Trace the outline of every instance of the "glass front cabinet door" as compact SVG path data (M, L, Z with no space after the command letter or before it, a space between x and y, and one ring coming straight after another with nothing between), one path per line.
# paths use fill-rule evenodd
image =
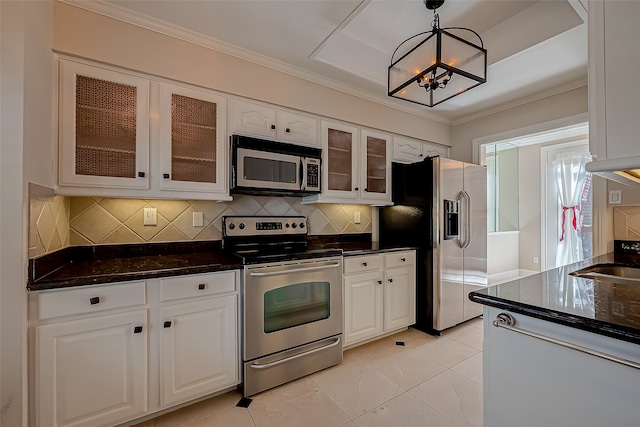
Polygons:
M225 192L226 164L225 147L226 99L213 93L167 84L158 84L159 102L159 142L160 168L159 172L160 190L174 190L216 192Z
M360 196L363 201L379 201L384 202L386 201L391 202L390 177L391 149L391 139L389 135L365 129L361 129L361 142L360 146L362 151L360 157L364 163L361 166L363 183Z
M358 128L340 123L322 121L321 125L324 163L323 168L323 196L345 199L356 199L359 195L360 189L358 172L359 168L358 155Z
M149 189L149 81L135 76L70 61L60 61L59 124L59 185L143 189Z

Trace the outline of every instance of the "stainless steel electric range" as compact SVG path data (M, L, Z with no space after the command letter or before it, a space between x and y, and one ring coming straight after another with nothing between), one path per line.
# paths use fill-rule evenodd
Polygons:
M343 306L342 301L342 250L335 249L308 250L306 217L301 216L276 217L272 216L224 216L223 221L223 249L240 257L244 265L241 289L242 317L243 396L249 396L339 363L342 359Z

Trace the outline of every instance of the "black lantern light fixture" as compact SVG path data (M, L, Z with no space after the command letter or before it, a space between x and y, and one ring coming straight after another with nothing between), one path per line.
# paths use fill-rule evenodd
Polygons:
M440 28L438 15L436 9L443 5L445 0L423 0L427 9L435 11L431 30L417 34L403 41L396 49L391 58L391 64L388 69L388 95L400 99L431 107L486 82L487 52L479 34L468 28L456 27ZM470 31L479 41L479 46L451 33L450 30ZM413 47L409 42L423 35L428 35ZM395 56L399 52L405 52L399 59L395 60Z

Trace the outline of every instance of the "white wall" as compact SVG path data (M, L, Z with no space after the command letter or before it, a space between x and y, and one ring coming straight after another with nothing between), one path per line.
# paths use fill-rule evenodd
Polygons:
M53 185L52 163L52 111L53 75L51 47L51 38L53 7L51 1L0 1L0 211L0 346L0 426L22 426L27 424L27 374L27 316L26 293L28 201L28 181L33 181L49 187Z
M583 86L533 102L515 107L496 113L463 123L452 126L451 131L451 147L450 154L453 159L470 162L472 161L472 140L509 131L520 129L551 121L586 113L588 109L587 100L587 87Z
M194 44L97 14L63 3L55 3L54 49L59 52L77 56L212 89L226 93L259 100L357 124L449 145L449 125L394 109L369 101L287 74Z

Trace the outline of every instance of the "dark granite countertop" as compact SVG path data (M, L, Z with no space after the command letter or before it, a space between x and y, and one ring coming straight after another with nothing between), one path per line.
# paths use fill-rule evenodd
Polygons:
M27 290L34 291L136 280L239 269L243 268L240 258L222 252L220 241L207 241L205 242L185 242L84 246L70 247L29 261L29 279L27 285ZM385 247L371 241L371 234L364 233L356 235L319 236L309 236L309 250L334 249L341 249L344 256L359 255L388 251L416 249L407 247Z
M640 268L640 256L614 253L610 253L587 260L554 269L470 293L469 297L472 301L560 324L638 344L640 344L640 281L617 278L598 277L593 279L574 276L568 273L598 264L615 264Z
M222 253L219 240L207 242L187 242L115 245L81 246L67 248L29 262L29 278L27 289L33 291L135 280L238 269L243 268L239 259Z

